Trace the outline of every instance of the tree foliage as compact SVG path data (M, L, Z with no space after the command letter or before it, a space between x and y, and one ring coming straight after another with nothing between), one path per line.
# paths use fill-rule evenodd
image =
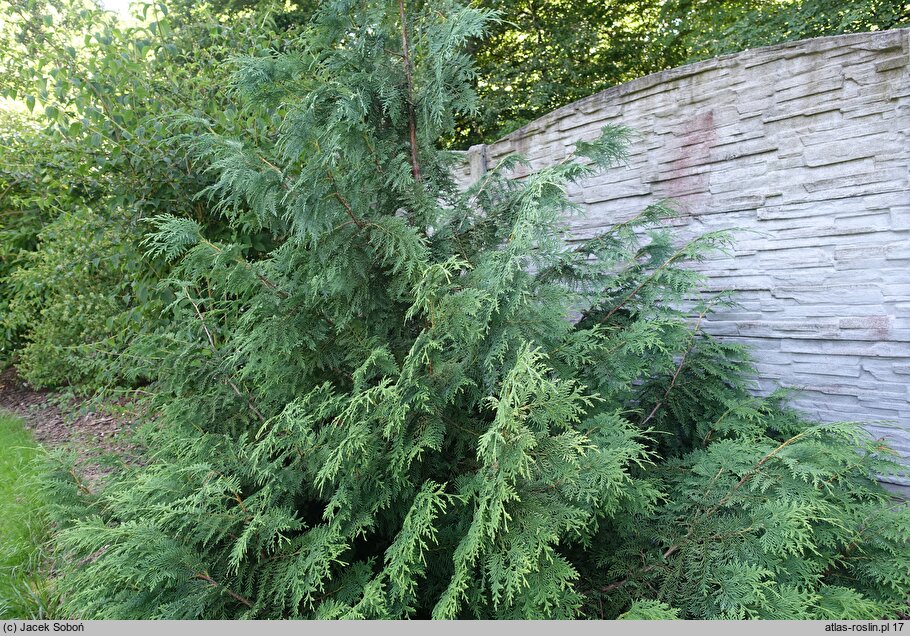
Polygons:
M64 479L58 481L68 609L79 618L615 618L872 618L896 614L910 590L910 512L878 486L874 475L893 468L887 448L854 425L805 422L774 399L754 398L747 389L751 371L744 350L701 333L701 318L725 298L704 297L688 264L728 245L725 234L709 234L681 246L660 225L671 210L658 205L582 244L566 243L566 215L580 213L566 199L565 188L609 167L622 156L624 130L610 127L595 141L579 142L568 160L515 182L508 173L522 157L510 157L463 193L450 177L453 156L436 146L477 105L467 44L482 36L493 14L448 3L341 1L327 3L314 23L286 51L240 58L233 82L235 96L275 117L258 135L232 137L204 124L182 139L213 176L204 193L233 228L267 234L272 247L257 254L188 216L156 215L145 249L173 265L164 282L173 295L170 326L135 340L128 353L153 380L151 456L78 508Z
M12 1L2 4L0 93L33 111L30 118L15 111L6 118L4 154L0 162L0 241L2 253L0 302L9 309L1 315L3 358L18 358L23 376L38 387L70 384L91 389L125 383L127 376L112 373L106 361L120 354L127 340L159 325L161 304L174 300L169 291L159 292L156 285L167 269L165 262L144 258L140 241L149 228L147 218L163 212L198 220L216 237L227 231L250 250L262 249L262 236L229 229L196 194L211 183L203 165L193 165L175 140L174 112L207 117L211 129L236 135L267 129L263 113L248 109L238 112L219 90L228 79L225 63L231 54L255 54L276 39L267 15L247 12L222 25L206 6L176 6L172 13L164 3L139 4L136 24L127 27L87 0Z
M845 33L882 30L910 25L910 7L905 0L785 0L772 3L762 0L521 0L487 0L479 4L499 10L502 20L493 25L487 36L475 44L478 67L477 89L482 107L478 114L463 117L451 141L460 146L493 140L554 109L607 88L648 74L714 56L794 40Z

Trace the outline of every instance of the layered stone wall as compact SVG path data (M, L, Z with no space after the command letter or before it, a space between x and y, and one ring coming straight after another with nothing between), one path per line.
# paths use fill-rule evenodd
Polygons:
M753 349L764 391L782 385L803 389L793 404L825 420L861 420L910 457L910 100L910 29L808 40L749 51L658 73L604 91L553 112L494 143L470 148L458 179L467 184L510 153L523 153L535 170L562 160L576 140L596 137L604 124L621 124L635 131L627 163L572 190L570 196L587 207L587 216L570 221L574 240L584 239L615 222L627 219L655 200L674 198L683 213L678 221L680 238L722 228L737 228L734 254L711 260L702 267L712 289L736 290L742 308L714 315L707 328L711 333L748 344Z

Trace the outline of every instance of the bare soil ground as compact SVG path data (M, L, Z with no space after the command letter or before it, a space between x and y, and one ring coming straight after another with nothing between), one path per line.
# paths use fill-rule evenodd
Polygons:
M34 389L22 380L13 368L9 368L0 373L0 409L14 413L23 419L36 440L48 448L66 448L75 452L77 457L76 467L80 477L88 488L97 487L111 471L110 463L102 458L120 457L124 462L134 455L136 449L130 440L134 425L134 419L102 410L94 410L76 398L64 398L49 391Z

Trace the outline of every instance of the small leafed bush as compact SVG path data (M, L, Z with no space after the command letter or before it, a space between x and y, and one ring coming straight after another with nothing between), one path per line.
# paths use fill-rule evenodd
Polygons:
M18 353L18 369L23 378L38 387L66 385L98 387L110 382L111 357L117 355L141 326L143 315L154 317L155 304L151 302L148 283L143 281L143 258L137 247L140 236L139 228L131 228L127 222L113 220L114 215L101 215L85 207L75 207L44 226L38 235L38 243L33 251L25 253L6 281L12 292L7 313L1 319L8 331L19 334L23 342Z
M0 364L16 363L26 379L38 386L72 385L82 391L129 388L145 382L141 365L120 360L126 341L160 326L162 305L174 300L167 289L159 294L157 284L164 274L164 263L145 258L141 240L149 228L145 220L163 212L202 220L213 237L229 236L256 249L263 240L224 223L197 194L212 181L204 165L189 163L175 136L177 108L191 115L210 117L209 128L240 135L270 128L252 108L239 113L220 90L230 73L225 59L240 52L254 52L279 39L268 7L218 15L210 4L182 3L142 2L133 3L134 17L127 26L92 0L38 0L0 3L0 96L19 103L21 110L0 111L0 327Z

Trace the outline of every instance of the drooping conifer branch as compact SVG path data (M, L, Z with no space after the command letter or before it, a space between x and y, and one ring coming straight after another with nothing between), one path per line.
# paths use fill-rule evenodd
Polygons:
M606 314L602 320L606 321L622 308L648 285L656 279L668 268L675 263L699 256L701 251L707 249L715 249L729 243L729 233L725 231L712 232L699 237L685 244L651 272L630 292Z
M217 354L217 347L213 335L207 326L203 315L197 303L191 298L187 289L185 287L184 291L187 299L192 305L196 315L206 335L211 350ZM264 422L266 418L253 403L250 397L242 391L228 374L225 374L225 381L237 396L245 400L250 411L257 416L257 418Z
M359 229L363 229L366 225L365 222L356 215L351 205L345 197L341 194L332 171L327 171L327 177L333 188L333 195L338 202L340 203L351 220Z
M255 271L253 267L249 262L242 258L238 257L233 259L235 263L239 264L256 277L262 285L273 291L281 298L286 299L289 295L276 284L265 276L260 273ZM204 238L199 238L200 242L219 254L223 253L223 249L214 243Z
M671 380L663 396L654 406L646 418L643 419L639 426L644 429L657 413L660 408L664 405L675 385L686 363L687 358L694 350L702 322L707 313L707 308L700 313L694 326L689 346L685 350L671 378Z

